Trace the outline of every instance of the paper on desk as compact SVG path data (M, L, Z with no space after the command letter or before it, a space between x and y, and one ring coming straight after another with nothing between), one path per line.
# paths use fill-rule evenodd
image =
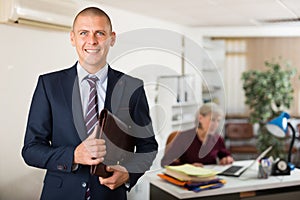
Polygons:
M218 172L214 170L210 169L203 168L201 167L197 167L193 165L189 164L183 164L185 165L171 166L166 166L166 168L171 170L181 172L191 176L195 176L204 177L216 175Z

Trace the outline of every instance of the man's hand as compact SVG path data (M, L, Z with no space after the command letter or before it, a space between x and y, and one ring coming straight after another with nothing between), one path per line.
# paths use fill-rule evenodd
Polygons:
M95 139L97 131L98 131L98 126L96 126L92 134L89 135L89 137L76 147L75 151L74 152L74 164L92 165L96 165L103 161L106 154L106 149L105 140L101 139Z
M107 166L106 169L107 171L112 172L113 172L113 175L111 177L105 178L99 177L100 184L104 185L113 190L117 188L125 183L129 180L129 174L127 170L123 167L119 165L116 165L112 166Z

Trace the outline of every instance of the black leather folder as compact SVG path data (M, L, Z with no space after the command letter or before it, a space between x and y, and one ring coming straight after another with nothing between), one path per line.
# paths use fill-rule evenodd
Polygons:
M130 130L126 124L119 119L106 109L103 109L100 114L99 119L99 131L95 137L100 138L105 140L107 154L106 155L103 162L97 165L92 165L90 169L90 173L101 177L106 178L112 175L112 173L106 171L106 165L121 165L127 162L133 154L134 150L135 142L135 138L130 134Z

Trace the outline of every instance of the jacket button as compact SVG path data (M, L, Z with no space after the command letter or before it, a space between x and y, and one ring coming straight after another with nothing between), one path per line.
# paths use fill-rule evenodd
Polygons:
M87 183L86 182L82 182L81 185L84 189L87 185Z
M67 169L67 166L65 165L59 165L58 164L57 169L63 171Z
M64 168L64 166L63 165L59 165L58 164L57 169L62 171Z

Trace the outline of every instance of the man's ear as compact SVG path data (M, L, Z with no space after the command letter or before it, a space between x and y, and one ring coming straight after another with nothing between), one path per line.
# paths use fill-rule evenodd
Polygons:
M75 39L75 35L74 31L71 31L70 34L70 39L72 46L75 46L75 40L74 37Z
M110 45L111 47L114 46L116 39L116 34L117 33L113 32L111 34L111 40Z

